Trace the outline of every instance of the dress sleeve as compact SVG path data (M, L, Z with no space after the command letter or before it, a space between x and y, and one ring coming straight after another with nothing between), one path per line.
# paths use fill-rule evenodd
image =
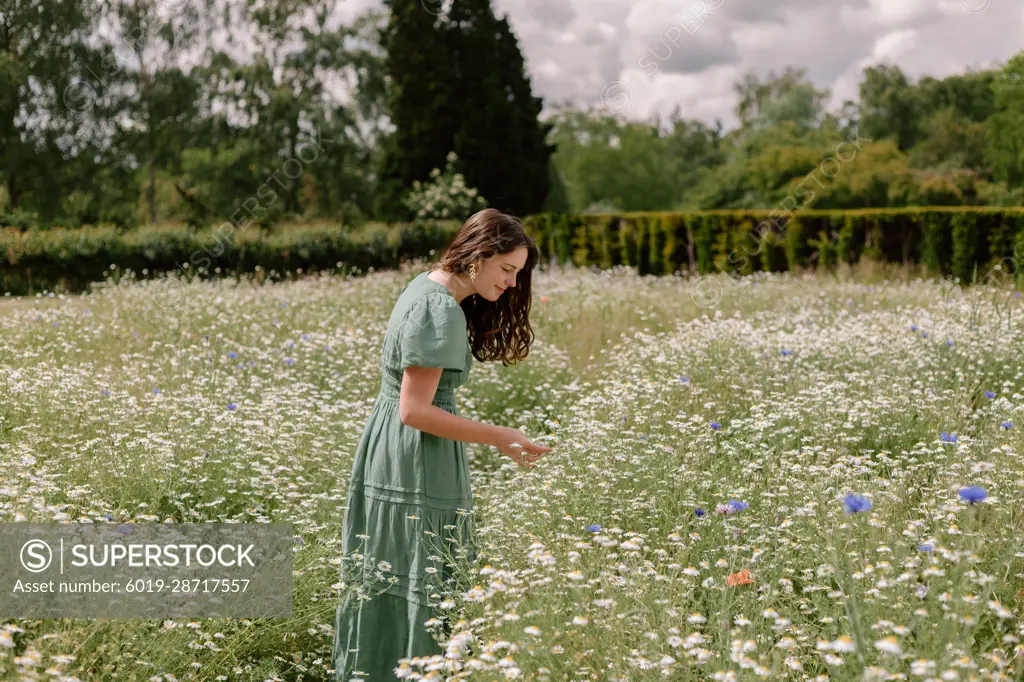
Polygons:
M399 340L401 359L400 367L402 371L409 366L444 368L462 371L465 360L467 338L464 314L457 305L447 305L429 297L424 297L412 306L402 325Z

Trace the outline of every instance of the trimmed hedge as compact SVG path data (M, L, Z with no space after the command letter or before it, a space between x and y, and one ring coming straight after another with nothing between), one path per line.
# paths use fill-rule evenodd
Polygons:
M583 266L631 265L644 274L780 271L856 262L863 257L898 263L923 263L930 273L956 276L969 283L1002 261L1014 275L1020 273L1019 261L1024 260L1024 208L954 207L922 207L844 211L801 211L783 216L777 211L715 211L680 213L627 213L612 215L541 214L524 219L524 224L540 248L544 259ZM141 276L180 270L201 278L261 271L269 276L343 268L347 271L395 268L403 261L445 249L459 228L458 222L386 226L370 225L356 231L337 225L290 226L268 234L229 226L195 232L179 226L144 227L127 233L112 227L20 231L12 228L0 231L0 293L27 294L45 290L78 291L106 277L112 264Z
M269 234L228 228L193 231L181 226L154 226L123 233L112 227L18 231L14 229L0 230L0 293L19 295L47 290L75 292L85 290L89 283L104 280L112 265L123 271L132 270L138 278L164 272L179 271L201 278L263 271L268 276L344 268L348 271L396 268L400 262L446 248L460 226L455 222L397 226L369 225L356 231L334 225L291 226Z
M916 207L912 208L829 211L800 211L783 215L778 211L729 211L630 213L610 215L538 214L523 221L545 259L585 267L635 266L640 274L693 273L779 271L857 262L863 257L895 263L924 263L930 273L954 276L966 283L1003 261L1016 275L1024 258L1024 208L964 207Z

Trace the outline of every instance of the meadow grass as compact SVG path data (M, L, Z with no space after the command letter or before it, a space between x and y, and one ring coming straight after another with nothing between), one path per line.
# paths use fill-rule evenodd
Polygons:
M401 674L409 679L650 680L667 679L1023 679L1021 610L1024 471L1021 462L1024 303L1008 290L921 279L915 271L867 264L831 275L764 274L739 280L717 277L715 306L699 307L681 277L639 277L633 272L556 269L535 273L531 320L537 339L526 362L510 367L476 361L458 399L461 415L549 437L555 451L528 470L486 447L470 444L479 560L472 567L447 556L457 575L438 603L456 626L447 639L438 628L439 656L406 662ZM341 593L341 521L353 452L380 385L380 346L392 306L404 282L429 266L419 264L357 278L321 276L263 286L232 280L188 283L172 307L157 292L160 280L107 282L85 295L0 300L0 521L287 522L296 530L294 617L287 619L25 619L0 621L0 673L4 679L125 680L329 680L333 614ZM985 488L980 503L961 498L966 486Z

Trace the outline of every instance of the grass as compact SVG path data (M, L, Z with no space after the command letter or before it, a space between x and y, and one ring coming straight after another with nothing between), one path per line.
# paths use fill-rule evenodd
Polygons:
M442 605L457 624L448 645L451 663L469 679L600 680L719 679L1021 679L1021 530L1024 525L1022 303L1012 292L922 279L913 271L867 264L831 275L789 274L705 281L716 293L711 307L682 277L639 277L627 270L536 272L531 322L538 337L526 362L509 368L476 362L458 398L461 415L552 437L556 449L534 469L522 469L484 446L470 445L480 559L453 583ZM294 616L289 619L0 619L0 679L328 680L341 555L341 522L353 451L380 384L380 343L391 307L403 283L427 265L409 269L357 278L319 277L262 286L231 281L191 283L171 306L151 282L108 283L87 295L0 300L0 521L289 522L300 540L295 558ZM872 508L848 515L842 500L850 492L866 497ZM957 492L966 485L985 487L987 500L969 505ZM410 679L426 676L423 665L408 664ZM726 580L746 569L749 582Z

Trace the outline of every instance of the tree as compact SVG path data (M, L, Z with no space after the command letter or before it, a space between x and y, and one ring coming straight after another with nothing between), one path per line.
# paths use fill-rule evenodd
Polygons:
M657 117L647 122L628 121L597 108L582 112L566 106L557 108L549 120L554 127L551 138L557 148L552 157L556 171L564 184L567 205L571 211L599 210L671 210L697 182L701 168L720 164L723 158L719 148L719 129L712 129L701 122L682 118L678 109L672 112L666 122Z
M1021 187L1024 183L1024 52L1020 52L1010 60L994 83L996 113L988 120L988 146L986 156L992 166L994 178L1007 182L1010 187Z
M859 131L862 136L872 140L891 139L896 141L900 150L907 151L918 141L920 134L921 103L920 96L899 67L882 64L866 68L859 89L861 107Z
M668 208L681 190L674 177L674 161L667 152L665 141L656 127L646 123L625 121L598 110L583 112L570 110L558 114L551 120L554 126L553 139L558 148L553 159L565 182L569 206L575 211L583 211L597 204L607 208L613 207L619 210L652 210Z
M542 212L565 213L571 211L565 185L565 181L555 162L553 156L549 163L548 172L549 176L550 188L548 195L542 208Z
M197 117L200 85L179 65L179 59L200 37L200 15L196 1L178 2L169 13L161 0L136 0L126 3L115 0L106 0L109 9L105 17L116 30L114 49L120 59L108 69L108 78L117 77L122 86L119 90L122 99L117 105L120 131L117 142L127 155L132 155L147 174L145 200L149 222L157 222L157 175L160 170L177 170L181 152L188 143L191 126Z
M0 177L4 190L4 202L9 208L36 211L44 218L56 215L60 210L60 196L94 174L97 143L87 125L82 136L77 135L76 116L80 110L87 110L96 104L97 94L102 88L95 74L102 72L100 52L90 47L86 42L98 16L93 4L55 0L21 0L5 3L0 13Z
M918 82L922 112L932 112L945 108L951 108L960 116L971 122L980 123L988 119L995 111L995 92L993 88L999 74L999 70L988 70L979 72L970 71L964 74L954 74L941 79L925 76Z
M910 164L916 168L968 168L980 170L983 166L986 143L986 128L984 123L971 121L960 113L951 105L935 111L921 122L922 138L910 152Z
M468 184L478 189L495 207L522 215L540 211L549 191L548 161L554 149L545 141L550 128L538 120L543 103L532 94L517 41L506 18L496 19L489 0L462 0L447 5L436 15L426 10L420 0L389 0L390 19L383 41L387 51L387 70L391 80L391 119L396 132L388 139L380 172L382 196L378 206L387 218L404 215L397 204L414 180L425 181L433 168L441 166L450 150L459 156L458 166Z
M386 220L405 219L410 217L401 200L415 180L425 181L433 168L440 167L448 152L452 150L456 131L457 103L452 102L451 83L458 75L453 50L438 25L438 18L416 0L396 0L385 3L390 11L389 21L382 32L381 43L386 50L385 69L389 79L389 118L395 130L383 140L374 209L375 215Z
M763 83L754 72L749 72L733 87L739 98L736 111L742 127L770 127L782 121L791 121L804 129L812 129L818 124L823 112L823 106L829 95L829 90L817 90L808 79L804 68L787 67L780 77L771 72Z
M267 227L287 215L320 214L361 217L366 206L366 179L352 134L355 121L332 84L350 77L361 62L352 55L366 50L366 19L349 26L336 24L337 0L268 0L238 8L240 14L232 19L235 27L244 26L245 44L255 46L251 61L241 63L225 51L213 52L204 70L203 125L176 185L189 208L187 215L191 223L202 224L221 217L246 225L255 222ZM360 82L358 71L353 80Z

